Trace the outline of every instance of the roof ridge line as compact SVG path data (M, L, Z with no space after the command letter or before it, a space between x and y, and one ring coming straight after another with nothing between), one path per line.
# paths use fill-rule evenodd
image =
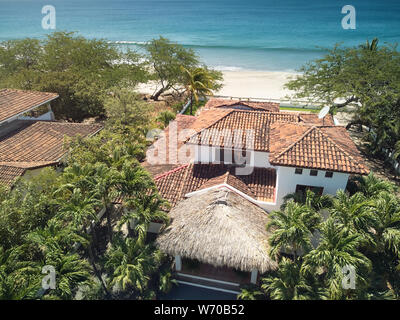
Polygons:
M185 184L185 182L189 173L189 170L186 170L183 177L178 190L178 194L179 198L181 198L185 196L185 193L183 193L184 188ZM194 163L189 163L188 165L187 163L188 169L191 165L192 167L191 169L193 170Z
M317 128L315 127L317 126L312 126L302 134L301 137L291 144L277 155L272 157L271 161L273 161L275 160L286 152L293 148L295 144L296 144L304 138L310 133Z
M57 95L59 98L59 94L54 92L46 91L31 90L25 89L6 88L5 88L1 88L3 89L0 89L0 92L6 91L10 91L10 92L14 91L27 93L38 94L46 94Z
M44 120L21 120L24 121L30 122L30 121L38 123L58 124L63 125L72 125L83 126L96 125L103 126L99 123L95 123L91 124L87 123L67 122L50 121Z
M186 139L184 143L185 144L193 137L194 137L199 134L205 130L210 128L210 127L214 125L221 120L235 111L237 110L230 110L224 115L220 118L213 122L209 125L207 127L203 128L199 131L194 134Z
M342 152L346 154L351 159L359 166L365 167L364 165L359 163L360 162L356 159L339 145L328 135L323 132L319 129L318 128L318 132L322 135L327 139L337 148Z
M242 180L235 175L236 174L230 173L229 176L230 176L238 181L245 186L247 190L251 195L245 194L254 199L257 200L256 197L256 196L251 188ZM227 180L227 184L236 189L235 187L230 185ZM238 190L241 192L239 189Z
M202 129L198 132L197 133L197 134L203 131L204 130L209 128L221 120L237 110L231 110L229 111L224 115L220 118L219 118L206 127Z
M166 176L168 176L168 175L180 170L188 166L190 164L185 164L183 165L182 165L178 167L165 172L161 174L154 177L154 179L155 181L160 179Z
M228 184L228 178L230 174L229 168L227 168L227 171L223 174L225 175L224 179L224 183Z

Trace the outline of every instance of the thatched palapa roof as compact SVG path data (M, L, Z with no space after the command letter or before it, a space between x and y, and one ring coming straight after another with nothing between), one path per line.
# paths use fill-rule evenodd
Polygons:
M191 197L178 203L169 213L172 219L171 223L160 235L157 240L157 244L162 251L173 256L178 255L216 266L226 266L245 271L256 269L263 273L272 269L276 269L277 265L268 255L269 248L268 241L269 233L265 230L268 219L266 212L256 205L250 202L234 192L226 188L208 191Z

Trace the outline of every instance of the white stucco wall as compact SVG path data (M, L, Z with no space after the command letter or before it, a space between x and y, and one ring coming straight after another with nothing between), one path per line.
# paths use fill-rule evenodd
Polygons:
M349 178L349 174L343 173L334 172L332 178L325 178L325 170L318 170L318 176L310 176L310 169L303 169L303 174L295 174L295 167L281 167L277 167L277 205L281 205L283 201L283 197L290 193L296 192L296 185L303 185L319 187L324 187L323 194L329 194L334 195L340 189L345 189Z
M334 195L340 189L345 189L349 178L349 174L334 172L332 178L325 177L325 170L318 170L318 176L310 176L310 169L303 169L303 174L295 174L295 167L271 166L269 159L269 155L267 152L249 151L249 154L247 158L249 162L248 167L275 168L277 171L276 194L276 201L273 203L262 202L256 201L258 205L268 212L279 210L283 202L283 198L288 194L295 192L297 185L302 185L318 187L324 187L323 194L329 194ZM204 146L197 146L195 159L199 162L204 163L219 163L219 148ZM228 164L231 162L224 162Z
M203 164L211 163L215 162L215 158L216 152L214 147L204 146L195 146L195 162L198 163L205 163Z
M219 163L219 155L220 149L215 147L203 146L196 146L195 158L195 162L206 163ZM254 167L267 168L271 167L269 160L269 153L265 152L253 151L247 151L246 161L248 166ZM231 164L232 162L225 159L224 163Z

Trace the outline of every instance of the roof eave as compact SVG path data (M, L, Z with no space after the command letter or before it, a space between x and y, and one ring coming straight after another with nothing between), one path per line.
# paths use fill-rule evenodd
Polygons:
M0 121L0 125L7 122L13 121L17 119L24 114L37 108L51 102L52 101L60 97L59 96L57 93L57 96L54 97L41 103L30 108L24 111L14 115L5 119Z

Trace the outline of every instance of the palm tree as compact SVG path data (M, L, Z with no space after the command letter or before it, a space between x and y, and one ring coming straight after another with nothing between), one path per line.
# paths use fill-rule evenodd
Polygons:
M281 210L283 210L289 201L292 200L297 203L302 204L307 206L311 209L318 211L325 208L329 208L332 204L332 197L329 195L319 195L310 190L307 190L306 193L298 192L288 194L284 198L284 202L281 207Z
M82 229L86 234L86 228L91 227L91 222L97 220L96 208L99 204L99 202L96 198L92 197L85 197L79 188L75 188L67 202L66 203L64 199L60 199L60 209L58 213L57 217L64 221L71 223L75 227Z
M51 219L48 223L46 227L42 229L37 229L28 234L26 238L27 242L28 243L32 244L34 248L39 250L43 254L50 250L54 248L60 248L61 251L65 253L69 252L77 242L85 247L89 244L88 240L84 236L80 235L78 231L75 227L68 225L66 226L55 219Z
M321 241L318 247L307 254L303 257L303 263L301 270L304 274L315 275L319 274L324 276L325 282L326 294L329 299L339 299L348 294L342 287L343 267L348 266L352 266L356 269L357 285L357 290L367 283L368 274L371 269L371 261L364 255L358 251L361 241L361 236L340 224L336 223L333 218L330 218L322 224L321 231Z
M199 97L205 97L208 95L213 95L213 91L212 91L215 87L215 80L212 75L207 69L203 68L196 68L192 70L189 70L181 66L181 70L184 75L185 81L185 86L186 90L190 95L190 114L192 114L192 110L193 100L197 103L199 102Z
M379 42L378 38L374 38L371 42L371 44L368 39L365 44L360 45L360 47L366 50L373 51L377 51L378 47L378 42Z
M237 299L240 300L256 300L262 298L264 295L264 293L257 288L259 287L253 286L244 287L242 288L240 293L237 295Z
M300 265L286 258L282 258L277 271L274 275L270 275L262 279L262 283L261 287L272 299L279 300L306 300L312 298L312 288L306 281L301 272Z
M96 198L100 200L103 208L104 208L107 221L108 231L110 241L112 241L112 236L113 234L111 222L111 205L115 199L119 194L116 188L120 180L120 176L118 172L114 168L110 168L103 164L95 164L95 173L93 189L93 193Z
M69 300L73 299L80 286L88 285L92 284L90 272L91 269L89 263L77 254L63 254L61 251L53 250L53 252L48 252L45 262L45 265L53 265L56 271L56 289L50 290L46 293L46 297L50 298L54 297Z
M400 204L398 198L393 194L386 192L381 192L373 201L372 209L375 216L375 222L373 228L371 245L367 249L367 253L373 262L376 287L380 290L386 290L389 288L395 288L398 282L399 274L397 269L400 256Z
M120 195L125 198L133 198L146 193L155 191L156 187L149 174L138 162L128 161L124 161L124 162L120 171L120 176L119 187Z
M394 195L386 192L381 192L378 197L374 201L372 207L373 213L376 217L374 225L374 245L376 252L382 253L387 250L391 252L400 259L400 206L398 198Z
M21 256L20 247L13 248L5 251L1 246L0 248L0 300L11 300L34 299L39 297L39 291L41 287L41 280L42 276L39 276L40 272L39 264L32 261L22 261Z
M66 204L61 200L61 208L56 217L57 218L63 221L69 222L72 226L78 230L82 230L81 236L86 237L89 230L91 237L91 241L88 242L87 248L90 262L96 275L103 287L107 295L109 295L108 291L101 274L96 265L95 258L93 251L93 239L95 236L94 222L97 221L96 209L99 205L99 200L95 198L85 197L79 188L73 189L72 193Z
M173 279L172 276L171 269L166 269L160 273L159 284L159 291L165 294L169 292L172 289L173 285L177 285L178 284L177 280Z
M129 237L125 238L119 233L115 235L111 248L107 252L105 258L105 266L110 278L109 285L124 295L122 296L130 296L144 293L147 287L152 273L157 270L161 260L161 255L160 251L156 250L150 245L145 245L137 239Z
M291 252L295 261L297 258L297 253L300 249L303 252L307 252L312 248L311 241L312 232L317 224L320 222L320 217L318 213L310 209L306 206L298 204L293 201L289 201L283 211L274 211L271 215L271 221L267 226L267 230L274 231L269 240L271 246L270 255L277 258L282 250Z
M374 225L375 217L371 209L371 201L366 199L364 195L359 192L351 196L342 190L339 190L334 198L332 207L330 210L331 216L341 223L345 227L354 232L358 232L362 236L362 240L365 242L371 241L371 227Z
M145 240L148 228L151 222L155 222L164 223L168 222L168 217L164 210L166 203L158 194L154 193L152 194L144 194L139 197L131 198L127 200L125 205L128 210L124 212L123 216L120 220L119 224L122 225L127 222L134 221L134 229L136 235L141 242Z
M371 172L368 176L357 176L352 180L357 183L357 191L361 192L366 198L374 197L378 195L383 191L390 193L394 192L396 187L393 183L380 179Z

